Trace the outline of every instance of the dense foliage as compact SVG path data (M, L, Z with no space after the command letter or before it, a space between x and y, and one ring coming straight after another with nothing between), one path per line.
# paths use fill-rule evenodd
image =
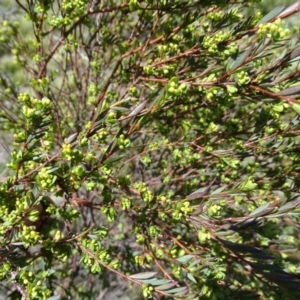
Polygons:
M124 288L124 283L134 283L122 292L132 299L154 298L162 299L300 299L299 216L300 131L299 74L300 43L298 33L287 28L285 21L279 17L284 8L280 6L264 17L257 8L257 1L211 0L192 1L48 0L16 1L2 16L0 31L0 91L1 102L0 123L3 145L11 154L0 185L0 276L3 283L1 290L4 299L118 299L110 293L114 285ZM12 135L15 140L10 152L9 140Z

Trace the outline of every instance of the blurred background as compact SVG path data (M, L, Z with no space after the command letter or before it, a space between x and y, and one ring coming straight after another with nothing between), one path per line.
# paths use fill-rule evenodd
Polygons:
M261 11L263 15L265 15L273 9L279 6L283 5L287 7L295 2L295 0L266 0L262 0L262 2L258 5L261 7ZM286 19L286 22L290 25L299 27L299 14L294 14ZM298 0L296 0L296 1L300 1Z

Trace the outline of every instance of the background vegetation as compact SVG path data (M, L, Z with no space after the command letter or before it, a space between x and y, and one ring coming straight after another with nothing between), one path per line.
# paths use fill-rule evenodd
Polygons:
M300 299L299 259L299 101L299 34L295 26L277 17L284 8L280 7L268 13L260 13L258 1L131 1L108 0L104 1L22 1L2 2L0 34L0 122L2 150L0 196L0 261L1 293L5 299L243 299Z

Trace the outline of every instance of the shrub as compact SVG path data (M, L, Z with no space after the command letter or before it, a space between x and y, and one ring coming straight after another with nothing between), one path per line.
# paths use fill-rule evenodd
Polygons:
M258 1L123 1L33 1L15 3L14 14L4 14L0 31L1 71L1 128L7 139L11 133L15 139L6 175L0 186L1 234L1 258L0 275L4 285L2 293L8 299L103 299L116 280L119 290L124 283L116 277L141 287L142 295L133 289L136 298L233 299L286 299L299 297L299 162L299 103L297 99L300 89L298 83L299 35L285 27L283 7L276 8L264 17L256 8Z

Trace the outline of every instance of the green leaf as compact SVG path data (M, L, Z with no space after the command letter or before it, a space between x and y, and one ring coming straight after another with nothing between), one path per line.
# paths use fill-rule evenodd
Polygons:
M164 291L168 290L172 288L176 285L177 285L177 282L170 282L170 283L158 286L155 288L157 290Z
M111 107L111 110L123 112L127 112L129 109L125 107L120 107L114 106L116 107Z
M300 114L300 104L294 103L292 105L293 110L298 114Z
M300 200L295 200L293 201L287 202L286 204L282 206L278 209L278 213L284 213L289 211L299 206L300 202Z
M187 290L187 287L180 287L176 288L166 291L167 293L171 294L175 294L176 292L176 294Z
M134 108L131 112L127 117L132 117L138 115L146 106L148 102L148 100L149 99L145 100Z
M104 164L110 164L117 161L121 160L125 155L121 155L119 156L113 156L109 158L104 161Z
M145 273L140 273L134 274L129 276L130 278L138 280L141 279L141 280L145 279L149 279L155 276L156 274L157 276L157 272L143 272Z
M257 208L248 215L252 217L257 217L262 216L267 214L275 209L275 207L270 207L270 203L266 203Z
M176 259L176 260L182 263L186 263L192 259L193 258L195 257L192 255L185 255L183 256Z
M297 49L291 52L290 56L290 60L289 62L291 63L295 61L298 61L300 58L300 48Z
M279 6L275 8L261 19L257 24L257 25L264 24L275 18L277 16L285 9L285 6Z
M225 185L223 186L222 186L211 192L211 195L213 195L221 193L229 186Z
M67 144L71 144L75 141L76 141L78 134L79 133L75 133L71 135L67 138L65 140L64 138L64 143Z
M158 286L168 284L170 283L170 280L168 279L159 279L153 278L155 279L135 279L145 284L148 284L154 286Z
M192 261L190 265L189 264L189 268L195 267L194 266L199 264L200 262L204 262L204 259L197 259L193 261Z
M47 300L58 300L62 298L59 296L53 296L46 299Z
M192 282L197 283L196 278L195 280L194 276L190 273L187 274L188 280L189 278Z
M274 259L274 257L268 254L257 248L243 244L240 244L224 240L220 239L224 246L234 252L238 252L246 254L248 253L249 256L253 258L265 260L266 259Z
M243 52L239 55L238 56L235 54L231 56L227 64L226 69L228 71L230 71L236 69L242 65L249 56L252 51L252 50L254 46L254 42L247 50Z
M300 85L295 85L297 86L293 86L289 88L283 90L279 92L278 91L278 95L287 96L293 95L300 94Z

